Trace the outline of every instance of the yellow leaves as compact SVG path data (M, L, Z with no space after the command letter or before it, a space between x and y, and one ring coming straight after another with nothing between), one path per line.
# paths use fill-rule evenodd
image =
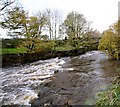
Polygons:
M107 51L111 54L109 55L112 55L114 58L119 59L120 49L120 36L116 34L116 33L111 30L106 30L108 31L105 31L100 41L98 48L100 50L109 50Z

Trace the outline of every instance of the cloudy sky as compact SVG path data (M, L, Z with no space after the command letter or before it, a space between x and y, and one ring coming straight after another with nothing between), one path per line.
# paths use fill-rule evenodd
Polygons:
M92 26L94 29L98 29L101 32L109 27L110 25L118 20L118 4L119 0L21 0L21 2L24 6L26 10L27 10L31 13L34 13L40 10L43 10L47 8L53 9L57 9L61 11L64 17L68 14L67 13L73 10L77 11L81 14L84 14L88 21L93 21Z
M37 11L41 11L47 9L45 8L56 9L60 11L61 11L63 17L64 17L68 14L67 13L72 11L73 10L79 12L80 14L84 14L84 15L88 21L92 21L93 22L92 25L93 28L98 30L102 33L104 30L108 29L109 26L114 23L118 20L118 3L120 0L19 0L23 6L24 6L25 10L29 11L31 15L32 14L37 13ZM2 34L3 33L5 32L1 30ZM4 34L3 36L5 36Z

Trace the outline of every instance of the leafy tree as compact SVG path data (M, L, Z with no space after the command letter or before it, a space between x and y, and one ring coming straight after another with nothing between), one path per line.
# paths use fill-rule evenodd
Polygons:
M90 23L87 22L85 17L83 16L85 15L80 14L77 12L73 12L75 11L71 12L67 15L67 16L63 24L66 31L67 36L68 40L68 44L76 48L76 49L80 48L81 44L80 43L80 39L83 38L83 35L90 30Z
M64 22L65 28L66 26L66 32L68 36L68 38L76 38L80 37L80 35L84 33L86 30L86 26L87 22L84 16L83 15L76 12L70 12L67 16L67 17Z
M42 29L46 23L46 19L45 15L40 12L35 16L28 17L30 18L27 20L27 27L26 25L27 29L27 33L25 35L26 39L27 38L25 42L23 42L22 46L25 47L26 47L27 51L27 52L31 52L40 51L39 49L41 48L39 48L41 44L39 44L44 42L39 42L39 41L48 39L47 38L47 36L44 36L40 33L42 33ZM46 46L45 43L44 45ZM44 49L46 49L45 47Z
M109 27L109 30L115 33L116 34L120 35L120 20L117 20L119 21L113 24Z
M47 18L44 13L40 12L37 12L39 13L35 16L30 17L28 23L28 33L29 31L28 38L30 38L26 40L23 44L23 47L24 45L27 49L27 52L39 52L44 51L42 52L49 51L52 49L53 45L53 43L51 42L45 42L43 41L47 41L48 37L47 35L42 35L42 30L46 24L47 22Z
M24 11L22 7L16 6L12 8L11 9L6 11L6 13L4 17L4 19L1 23L0 21L0 24L3 29L8 29L8 35L11 36L17 37L22 36L27 33L27 24L28 14Z
M42 32L42 28L45 24L46 23L46 19L43 13L42 15L39 11L38 15L34 16L28 17L28 13L26 12L25 11L22 7L18 6L16 6L12 8L11 9L6 11L6 13L4 17L4 20L1 22L0 23L1 27L5 29L8 29L8 35L11 36L16 36L14 37L19 36L17 37L24 36L26 38L34 38L40 36L40 35Z
M99 31L91 29L90 31L86 32L83 36L83 38L89 39L90 38L94 38L98 39L101 38L101 33Z
M118 24L118 22L116 23L111 27L110 25L110 28L106 31L104 32L99 44L98 49L101 50L108 50L108 52L113 58L118 59L120 58L120 35L118 35L118 31L117 30L119 29L116 29L116 25Z
M28 21L27 26L27 30L28 34L27 32L26 35L28 38L35 38L39 37L39 39L42 32L42 27L45 25L46 21L45 17L43 16L37 16L39 17L35 16L33 16L29 18Z
M24 11L22 7L14 6L16 7L14 7L9 10L7 10L7 14L5 14L6 18L5 16L4 19L0 24L2 28L7 29L8 29L8 35L16 38L17 37L21 37L21 36L28 39L25 40L27 44L25 45L21 45L24 46L25 46L27 50L32 50L34 47L34 49L37 48L33 46L35 46L35 42L38 38L39 41L42 37L40 37L42 32L42 29L46 22L46 19L43 13L42 15L40 12L35 16L28 17L28 13ZM32 38L37 38L33 40Z

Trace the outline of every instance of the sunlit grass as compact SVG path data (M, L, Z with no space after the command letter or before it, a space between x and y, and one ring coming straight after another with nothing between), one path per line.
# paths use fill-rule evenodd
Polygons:
M24 48L1 48L0 50L0 54L15 54L22 53L26 53L26 49Z
M25 48L0 48L0 54L14 54L23 53L27 53ZM53 50L60 51L67 51L75 49L74 48L74 47L66 45L67 46L63 46L59 47L61 46L57 47L54 47Z
M75 48L71 46L67 45L63 46L60 46L53 48L54 50L59 51L68 51L76 49Z

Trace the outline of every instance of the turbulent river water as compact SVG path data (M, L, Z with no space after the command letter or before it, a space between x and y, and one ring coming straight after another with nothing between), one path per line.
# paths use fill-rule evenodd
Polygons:
M98 51L92 51L85 54L73 57L56 58L45 60L41 60L24 66L7 68L1 68L0 77L0 104L3 105L10 105L14 104L25 105L30 105L31 102L33 105L44 104L62 105L66 104L75 105L89 105L94 104L97 98L97 93L101 91L107 90L111 84L114 77L120 73L120 62L118 61L108 59L108 55L102 52Z

